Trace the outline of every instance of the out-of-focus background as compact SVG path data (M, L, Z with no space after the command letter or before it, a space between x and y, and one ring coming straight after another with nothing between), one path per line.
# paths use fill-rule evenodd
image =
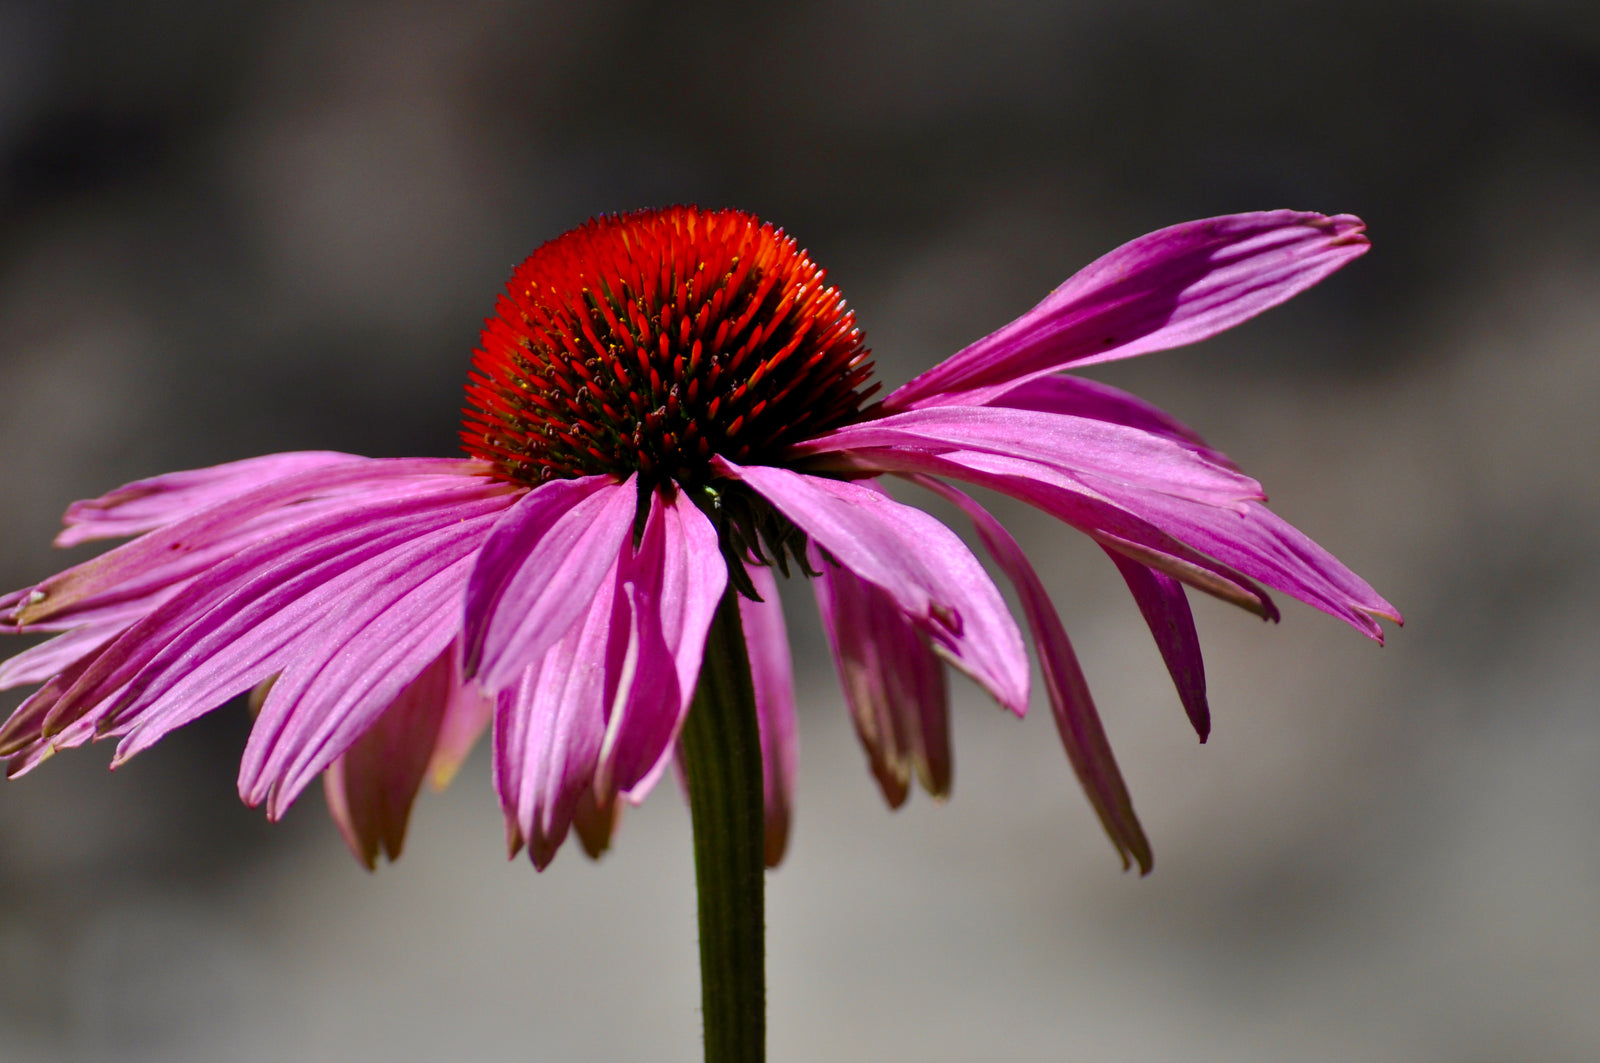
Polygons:
M1192 216L1285 206L1363 215L1375 249L1317 290L1220 339L1096 371L1183 417L1267 484L1276 507L1374 582L1409 618L1383 649L1292 601L1277 627L1197 599L1217 727L1198 746L1134 607L1105 558L1080 536L1010 505L1000 508L1045 575L1083 660L1158 858L1150 878L1124 875L1074 785L1044 705L1019 724L958 679L954 799L885 810L847 724L806 586L788 587L802 701L799 815L788 862L768 880L773 1060L1567 1061L1600 1059L1600 5L1556 0L689 4L319 0L314 3L3 0L0 35L0 585L23 586L76 559L48 548L66 504L144 475L286 449L453 455L461 382L482 319L516 260L591 214L682 201L746 207L789 228L853 302L890 386L1011 318L1101 251ZM0 791L0 1060L696 1060L700 1041L688 814L670 782L626 819L615 851L596 866L571 849L544 875L507 860L482 750L449 792L420 800L404 860L369 877L350 860L313 791L276 827L239 803L232 783L249 718L235 702L111 775L103 746L64 755Z

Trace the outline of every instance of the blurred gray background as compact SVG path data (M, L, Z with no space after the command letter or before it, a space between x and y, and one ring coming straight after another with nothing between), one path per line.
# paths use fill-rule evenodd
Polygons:
M1021 724L957 681L955 797L887 812L854 744L805 586L788 587L802 706L799 816L788 861L768 882L773 1060L1563 1061L1600 1059L1600 471L1600 4L1526 0L740 4L416 2L0 2L0 585L16 588L73 561L48 548L65 504L140 476L284 449L339 448L373 455L454 454L460 388L481 321L516 260L593 213L680 201L745 207L790 229L850 297L891 386L1014 316L1092 257L1152 228L1207 214L1285 206L1363 215L1375 250L1316 291L1223 338L1097 371L1185 418L1267 484L1276 507L1366 576L1408 615L1385 649L1292 602L1279 626L1197 600L1217 727L1198 746L1133 605L1106 559L1082 537L1012 506L999 507L1043 571L1084 662L1158 858L1149 879L1123 874L1072 780L1043 703ZM68 754L0 790L0 1060L697 1060L700 1042L688 814L670 782L626 819L615 851L597 866L571 848L543 876L507 860L482 750L448 793L422 797L404 860L369 877L347 855L314 790L276 827L239 803L232 784L249 719L234 703L110 775L103 746Z

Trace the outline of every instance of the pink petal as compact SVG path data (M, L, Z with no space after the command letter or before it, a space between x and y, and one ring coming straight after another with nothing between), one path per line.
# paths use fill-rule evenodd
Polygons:
M891 500L878 489L767 466L739 467L719 457L712 462L719 474L748 483L844 567L885 591L932 640L939 653L990 691L997 701L1020 715L1027 711L1028 665L1020 634L992 580L962 541L930 515Z
M908 796L910 777L915 770L926 789L936 798L948 795L952 773L947 694L943 668L926 634L913 625L888 593L824 558L813 548L811 562L821 575L812 582L823 624L858 735L868 755L871 770L891 808L898 808Z
M483 692L476 682L464 679L461 675L459 645L456 652L456 683L450 693L427 775L432 786L440 791L450 783L485 728L493 717L495 700Z
M1176 687L1187 715L1202 743L1208 738L1211 724L1203 662L1193 618L1181 583L1172 577L1139 563L1108 547L1107 552L1122 574L1151 632Z
M288 452L268 455L205 468L169 473L124 485L100 497L71 504L63 517L67 527L55 539L56 546L67 547L95 539L132 536L181 520L275 480L316 469L366 460L354 455L331 452Z
M378 716L364 734L331 763L324 774L325 793L331 814L355 857L370 870L375 868L380 848L391 862L400 856L410 811L427 770L446 706L456 685L453 645L426 667Z
M937 454L907 449L877 449L839 453L829 460L849 464L861 472L940 476L979 484L1027 502L1082 530L1103 544L1264 618L1277 619L1277 610L1263 590L1243 575L1211 559L1079 480L1042 464L993 453L970 451L950 451Z
M120 633L126 625L114 623L79 627L51 638L0 663L0 690L33 683L42 683L74 663L92 654Z
M590 791L605 729L607 675L604 668L616 585L614 579L605 581L576 623L536 663L523 671L516 685L500 692L497 702L493 730L495 785L506 818L509 846L513 853L525 843L537 868L547 867L564 840L583 794Z
M508 494L516 490L485 477L483 462L454 459L356 459L311 469L259 485L232 499L155 530L62 573L28 590L12 617L19 626L33 626L86 599L112 591L190 553L211 548L237 529L262 515L292 509L295 503L337 495L344 499L336 508L357 509L372 498L391 499L399 492L410 498L471 488Z
M798 768L798 744L791 658L778 587L770 566L749 565L746 572L762 600L758 602L739 596L739 607L755 695L763 766L766 867L776 867L782 861L791 827L795 784Z
M1143 236L1107 254L1073 276L1031 310L904 385L883 402L887 412L945 404L979 405L1031 378L1071 366L1081 366L1194 343L1232 327L1310 287L1368 250L1362 222L1357 218L1280 210L1219 217L1184 223Z
M1190 447L1214 463L1231 469L1235 467L1230 459L1204 442L1197 432L1161 409L1130 393L1100 382L1062 373L1057 373L1034 378L997 396L990 405L1092 418L1143 430Z
M581 616L631 536L638 495L635 475L621 485L608 475L551 481L530 492L505 514L483 547L467 591L464 627L464 663L469 676L476 675L486 688L495 692L517 682L521 672L539 659Z
M1069 762L1126 867L1136 860L1143 875L1153 866L1149 843L1137 818L1072 646L1040 580L1018 544L1003 527L975 501L960 491L930 479L920 477L917 481L956 504L972 519L981 539L1015 586L1038 648L1041 669L1059 731Z
M612 705L597 773L597 795L603 799L618 790L635 803L642 800L666 768L697 685L708 629L728 580L715 528L683 492L677 490L669 503L653 492L649 517L637 551L627 551L619 563L608 670L615 683L608 690L608 704Z
M938 453L948 451L982 451L1041 463L1069 478L1093 474L1211 505L1242 509L1242 500L1263 498L1259 483L1231 468L1212 463L1191 445L1140 429L1084 417L1001 407L953 407L921 409L847 426L792 448L796 455L824 455L829 452L889 448Z

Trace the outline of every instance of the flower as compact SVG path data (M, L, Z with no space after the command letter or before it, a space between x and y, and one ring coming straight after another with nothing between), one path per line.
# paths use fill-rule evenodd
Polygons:
M574 826L591 855L606 847L622 803L643 799L669 764L698 679L708 627L725 591L736 588L754 684L764 766L768 864L783 855L797 761L791 667L772 568L809 574L854 723L888 803L904 801L913 775L935 796L952 785L945 664L964 672L1019 717L1029 702L1029 666L1022 634L996 585L963 540L929 514L890 498L875 478L894 473L955 503L1018 596L1068 758L1122 859L1148 871L1151 856L1066 633L1033 568L1001 524L950 480L979 485L1028 502L1091 536L1115 562L1148 624L1201 740L1210 728L1204 677L1185 585L1275 620L1265 585L1295 596L1382 641L1376 617L1401 618L1369 585L1264 506L1260 486L1181 423L1127 393L1061 371L1200 341L1309 288L1368 248L1358 218L1279 211L1196 220L1141 237L1089 265L1027 313L874 403L868 352L849 308L792 238L742 212L675 208L599 218L544 245L516 270L485 329L468 386L463 458L374 459L327 452L283 453L151 478L69 507L58 545L131 535L133 540L0 601L16 631L59 633L0 665L0 688L42 682L0 730L11 775L95 737L119 737L116 764L245 690L257 714L239 772L240 796L275 819L320 774L334 819L362 863L399 855L409 809L424 779L447 780L479 733L492 722L494 777L513 853L524 846L542 869Z

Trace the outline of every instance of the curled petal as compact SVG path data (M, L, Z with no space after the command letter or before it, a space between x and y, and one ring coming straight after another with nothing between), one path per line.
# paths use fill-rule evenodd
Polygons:
M1368 250L1363 223L1357 218L1280 210L1218 217L1188 222L1145 235L1105 255L1074 275L1028 312L907 383L884 400L886 413L937 405L981 405L1029 379L1059 370L1190 344L1229 329L1310 287Z
M898 808L908 796L910 779L914 771L926 790L935 797L948 796L952 775L947 688L943 668L927 636L912 623L887 593L813 551L812 564L821 574L813 583L823 625L858 736L867 753L872 772L891 808Z
M739 606L756 703L763 767L766 867L776 867L782 860L791 828L798 763L798 741L792 671L787 635L777 584L770 567L750 565L746 572L763 601L756 602L740 596Z
M1153 867L1150 845L1138 820L1072 646L1038 576L1018 544L1003 527L974 500L955 489L931 479L919 478L918 482L955 503L972 519L981 539L1015 586L1038 649L1040 664L1058 730L1071 765L1126 868L1134 860L1144 875Z
M376 721L324 771L324 788L330 812L353 855L369 870L375 868L380 850L392 862L400 856L411 808L428 768L445 710L456 686L455 646L450 646L429 665L378 715Z
M896 502L875 488L766 466L740 467L717 457L712 466L724 476L745 481L844 567L883 590L926 633L944 658L985 687L1000 703L1020 715L1026 712L1028 689L1027 660L1020 633L992 581L962 540L928 514Z

